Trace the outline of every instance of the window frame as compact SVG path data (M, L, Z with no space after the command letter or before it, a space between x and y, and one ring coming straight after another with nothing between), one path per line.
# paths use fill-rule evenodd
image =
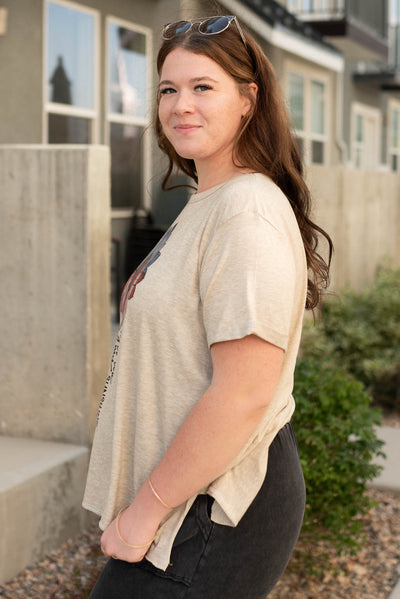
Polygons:
M151 153L151 134L150 129L153 100L151 96L154 85L152 68L153 60L153 34L151 29L142 25L116 17L112 15L107 15L105 19L105 55L104 96L105 100L104 123L104 143L110 147L110 129L112 123L139 126L143 128L143 171L142 194L144 208L150 210L152 202L148 183L151 179L152 168ZM110 22L125 28L146 35L146 52L147 66L146 77L147 98L146 117L133 116L110 112L109 107L110 102L109 93L109 52L110 48L109 29ZM111 214L112 218L128 218L133 216L134 212L134 208L115 208L111 207Z
M100 15L99 11L93 9L69 0L44 0L43 21L43 77L42 88L43 92L42 141L45 145L49 143L48 136L48 122L49 114L55 114L88 119L90 134L89 144L95 144L99 143L100 137L100 34ZM50 3L59 5L92 16L94 20L94 91L94 105L93 109L82 108L65 104L50 102L47 99L48 85L48 38L47 34L48 28L48 12L47 8Z
M303 87L304 91L303 106L304 107L303 120L304 129L300 130L292 128L298 138L302 140L304 153L303 154L303 162L308 165L318 165L325 166L330 164L331 157L330 138L329 132L331 129L331 116L330 105L331 83L329 75L315 69L305 66L300 65L291 61L287 61L285 65L286 81L286 97L290 114L290 75L295 75L303 78ZM323 114L324 126L324 134L312 133L312 83L314 82L323 85L324 95L324 110ZM323 162L312 162L312 142L319 142L323 143Z

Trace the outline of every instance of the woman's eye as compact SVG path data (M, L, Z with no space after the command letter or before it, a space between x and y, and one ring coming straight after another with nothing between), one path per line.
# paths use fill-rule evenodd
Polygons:
M204 84L199 84L201 85L198 85L194 88L198 91L206 91L212 88L208 85Z
M165 95L175 93L176 90L172 88L163 88L161 89L160 90L160 95Z

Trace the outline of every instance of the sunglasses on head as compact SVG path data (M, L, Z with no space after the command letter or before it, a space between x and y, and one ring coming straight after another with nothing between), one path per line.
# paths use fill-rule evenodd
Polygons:
M235 23L241 38L247 49L247 45L244 34L239 24L237 17L233 15L228 16L214 16L203 19L185 20L175 22L164 25L162 35L163 39L168 40L174 38L175 36L187 33L195 26L198 32L204 35L214 35L224 32L234 21Z

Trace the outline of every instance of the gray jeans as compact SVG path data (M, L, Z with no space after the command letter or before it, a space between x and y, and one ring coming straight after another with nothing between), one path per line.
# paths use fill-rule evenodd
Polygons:
M174 542L170 564L165 572L156 568L145 559L141 562L133 564L111 559L107 563L90 595L90 599L265 599L280 578L287 565L300 532L305 506L305 488L294 431L289 423L278 433L269 450L268 471L262 487L237 527L221 526L211 521L210 516L213 499L206 495L199 495L188 513Z

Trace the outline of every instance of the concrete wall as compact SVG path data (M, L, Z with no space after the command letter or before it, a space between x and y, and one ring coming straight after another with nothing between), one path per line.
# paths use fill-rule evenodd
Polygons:
M2 435L25 437L53 441L63 441L84 445L89 443L96 419L97 408L108 366L109 350L109 263L110 241L109 176L109 148L90 146L0 146L0 187L2 214L0 225L0 302L1 306L0 365L0 419Z
M358 290L372 282L377 266L383 264L400 268L400 179L397 173L370 172L336 167L332 168L317 166L308 167L308 182L315 201L314 220L330 234L335 246L332 273L332 288L336 291L348 285Z

